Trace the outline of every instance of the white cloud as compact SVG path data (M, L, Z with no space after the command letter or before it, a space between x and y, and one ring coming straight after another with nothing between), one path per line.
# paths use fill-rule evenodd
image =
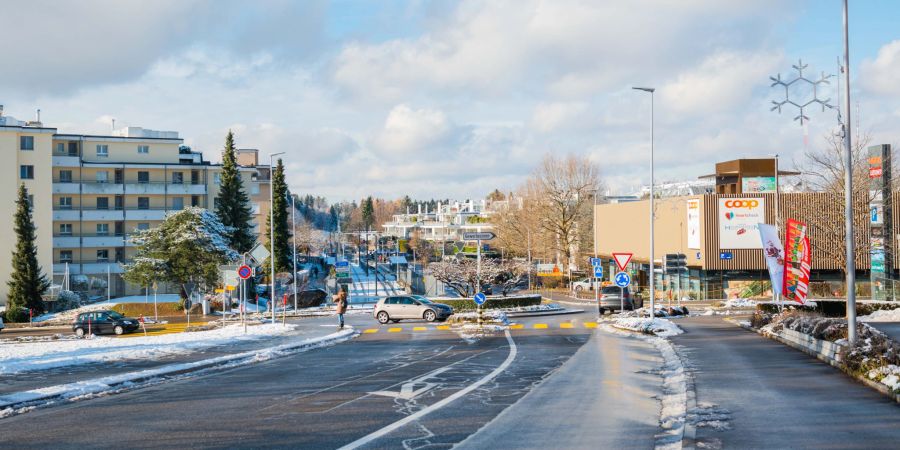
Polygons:
M879 48L877 56L874 60L863 60L861 67L861 77L864 88L871 93L876 94L895 96L900 95L900 40L895 40Z
M585 102L552 102L538 104L535 108L532 118L532 125L537 131L544 132L548 132L563 128L574 128L584 123L586 118L585 115L588 109L588 104Z
M444 112L432 109L413 109L407 105L403 104L394 107L389 113L385 121L383 128L373 142L381 155L391 157L408 157L418 154L430 153L449 136L452 125Z

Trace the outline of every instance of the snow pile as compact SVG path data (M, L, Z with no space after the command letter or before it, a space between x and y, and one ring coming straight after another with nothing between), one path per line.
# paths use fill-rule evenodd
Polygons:
M877 310L868 315L858 317L858 320L864 322L900 322L900 309L895 309L891 310Z
M268 324L248 327L246 336L243 327L237 324L214 330L198 332L124 338L96 337L87 339L8 344L0 346L0 375L16 374L20 372L44 370L52 368L112 361L156 359L179 354L184 354L217 345L240 341L261 339L289 333L295 329L295 325Z
M724 306L728 308L752 308L756 307L757 303L756 301L744 298L737 298L733 299L726 300Z
M550 304L545 304L526 306L507 308L501 308L500 310L510 313L527 312L546 312L563 310L564 308L559 305L555 303L548 303Z
M644 334L650 334L663 337L675 336L684 333L679 327L667 319L656 318L651 320L650 318L627 318L616 318L611 321L612 326L617 328L640 332Z
M510 321L506 312L502 310L485 310L483 314L484 320L505 325L509 325ZM470 312L457 313L452 316L452 321L457 322L476 322L478 318L478 314L475 310Z
M689 311L687 307L679 306L668 308L657 308L655 311L655 317L659 318L660 317L668 318L688 315ZM650 312L649 306L633 310L621 312L612 315L612 317L619 318L639 318L637 317L649 318Z
M885 385L895 392L900 391L900 367L891 364L889 365L870 370L866 376L870 379L879 382Z

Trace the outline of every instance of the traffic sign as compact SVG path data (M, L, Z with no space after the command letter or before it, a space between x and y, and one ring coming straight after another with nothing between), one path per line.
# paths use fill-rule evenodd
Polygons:
M484 304L485 303L487 299L485 294L481 292L478 293L473 297L475 303L480 306Z
M190 296L193 292L195 288L196 284L192 282L188 282L183 284L183 287L187 295Z
M237 269L237 273L240 278L243 279L247 279L251 277L253 272L251 268L247 265L242 265Z
M624 271L627 265L630 261L632 259L633 253L612 253L613 257L615 260L616 264L620 271Z
M732 260L734 256L732 252L728 251L721 251L718 257L722 260Z
M349 267L349 262L345 260L341 260L343 261L337 261L335 265L335 267L340 268Z
M250 255L256 262L261 263L270 256L270 252L263 244L259 243L251 250Z
M463 235L463 240L470 241L477 240L482 241L495 239L496 235L491 232L464 232Z
M617 286L624 288L630 285L631 279L630 275L625 272L620 272L616 274L614 279Z
M593 269L594 277L597 278L602 278L603 274L603 270L602 266L594 266Z
M591 266L594 267L602 265L603 261L603 259L598 257L591 257L590 260Z

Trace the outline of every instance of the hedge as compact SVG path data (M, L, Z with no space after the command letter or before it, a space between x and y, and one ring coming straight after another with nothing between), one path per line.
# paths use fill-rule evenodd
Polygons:
M541 295L524 295L526 296L504 297L488 297L487 301L484 305L485 309L508 308L541 305L543 298ZM445 304L451 306L455 312L470 311L476 310L477 306L472 298L460 298L456 299L446 298L436 298L431 300L437 303Z
M801 306L791 303L790 308L803 311L818 313L826 317L846 317L846 300L814 300L815 306L805 305ZM857 301L856 308L857 316L868 315L877 310L891 310L900 308L900 302L870 301ZM778 313L778 304L773 302L757 303L757 310L762 312L771 313Z

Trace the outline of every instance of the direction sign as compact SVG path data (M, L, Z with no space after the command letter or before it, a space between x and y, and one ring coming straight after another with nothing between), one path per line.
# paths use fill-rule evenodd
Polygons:
M630 275L625 272L620 272L615 275L614 281L616 285L622 288L624 288L630 285L631 279Z
M349 262L345 260L341 260L343 261L337 261L335 265L335 267L340 268L349 267Z
M251 277L253 272L251 268L247 265L241 265L237 270L238 277L242 279L247 279Z
M485 303L487 299L485 294L481 292L480 292L476 294L475 295L473 299L475 303L479 306L484 304Z
M627 265L630 261L632 259L633 253L626 253L614 253L612 254L620 271L624 271Z
M603 274L603 270L602 266L594 266L593 269L594 277L597 278L602 278Z
M491 232L464 232L463 235L463 240L469 241L478 240L484 241L487 240L492 240L497 236Z
M602 265L604 259L596 257L591 257L590 260L591 266L593 267Z

